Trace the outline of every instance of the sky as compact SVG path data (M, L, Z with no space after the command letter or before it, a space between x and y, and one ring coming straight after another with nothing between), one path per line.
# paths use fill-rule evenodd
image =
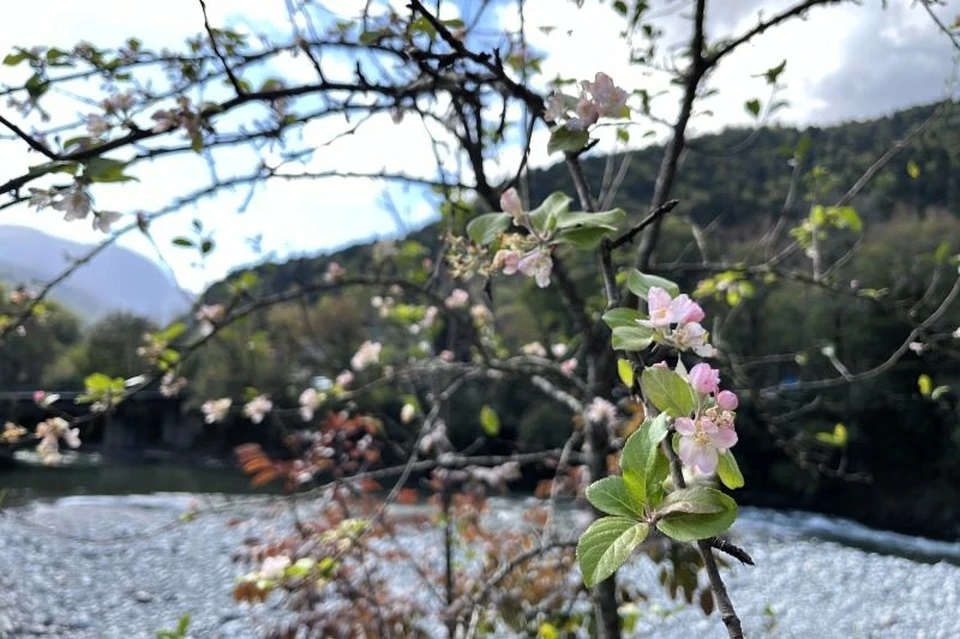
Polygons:
M783 88L775 97L789 102L771 121L795 125L821 125L885 115L900 108L933 101L955 94L956 51L922 9L909 0L868 0L860 6L850 3L812 10L808 16L766 33L728 58L709 81L719 94L702 102L690 129L694 134L754 123L744 107L746 99L770 100L769 89L757 75L787 59ZM419 190L367 180L340 180L275 182L252 193L242 188L197 203L154 223L152 229L163 259L172 266L180 286L196 292L238 266L265 259L317 253L422 225L436 216L436 203ZM571 0L525 0L524 19L531 46L545 55L544 76L589 79L602 70L627 89L642 87L657 95L653 107L658 116L670 119L678 101L664 74L630 64L619 18L607 8L581 12ZM44 20L35 20L23 2L0 23L0 41L4 46L71 45L83 39L101 46L115 46L134 35L148 46L176 48L204 28L197 0L165 0L162 11L151 10L146 20L141 4L123 0L97 0L96 10L73 0L44 0ZM371 119L349 137L329 145L328 141L353 124L334 117L307 126L298 145L318 148L305 167L310 170L397 171L433 178L437 164L423 125L409 118L397 125L385 114ZM178 196L210 184L210 166L196 155L159 161L134 172L139 182L98 187L94 195L99 208L121 211L129 221L136 210L156 211ZM283 0L207 0L211 23L279 39L291 32ZM794 4L784 0L715 0L708 5L707 30L711 39L733 36L750 28L758 18ZM84 222L64 222L58 212L18 206L0 211L0 223L24 224L77 241L92 242L102 238ZM651 10L664 34L663 61L688 37L691 1L659 0ZM218 157L218 176L247 174L261 160L277 162L279 148L240 149ZM172 238L188 234L194 217L214 231L218 249L200 265L195 252L172 246ZM43 160L20 141L0 139L2 181ZM480 26L495 42L504 29L516 29L520 23L515 1L497 0ZM73 122L97 109L70 95L54 95L49 103L55 122ZM309 82L316 78L306 58L285 56L270 71L294 81ZM544 166L556 160L546 154L547 130L538 130L533 137L532 166ZM490 160L490 171L506 175L518 165L519 146ZM137 232L122 237L119 244L158 260L157 249ZM472 17L478 0L444 1L443 17ZM322 60L329 77L350 78L352 62L330 54ZM354 16L363 0L326 0L324 7L338 17ZM662 140L664 129L640 122L634 129L633 140ZM0 114L28 129L38 124L0 103ZM0 67L0 85L23 82L22 70ZM960 2L936 9L945 23L952 25L960 11ZM619 149L610 131L598 147L598 152ZM383 208L387 195L396 212L392 215ZM86 86L81 95L97 94L97 86ZM557 27L548 34L537 27Z

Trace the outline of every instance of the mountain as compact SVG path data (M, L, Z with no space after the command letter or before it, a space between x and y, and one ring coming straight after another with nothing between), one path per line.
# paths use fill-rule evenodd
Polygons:
M164 325L189 309L190 300L154 262L139 254L112 244L53 290L50 297L74 311L84 323L91 323L112 311L128 311ZM0 280L11 286L23 284L35 288L58 276L76 259L87 253L93 246L59 238L28 227L4 225L0 227Z

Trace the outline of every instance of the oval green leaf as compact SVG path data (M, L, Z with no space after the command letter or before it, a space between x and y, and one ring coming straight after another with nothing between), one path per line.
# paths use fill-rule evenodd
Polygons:
M493 242L499 233L510 227L512 220L512 216L507 213L489 213L477 217L473 219L467 224L466 231L471 240L478 245L487 245Z
M659 410L667 413L672 417L680 417L690 415L696 407L697 399L693 390L687 381L674 371L664 367L652 367L644 370L641 376L641 387L646 398Z
M704 487L698 487L703 491L709 491L710 497L698 496L696 501L689 499L687 495L680 495L686 498L684 507L693 509L692 503L698 503L697 508L709 509L722 508L717 512L695 513L672 511L657 522L657 528L662 532L676 541L687 542L707 538L721 534L730 527L737 517L737 505L732 498L715 489ZM661 505L661 512L667 505L674 492L666 497ZM711 500L707 503L703 502L707 499Z
M643 506L635 500L626 486L622 477L614 476L608 476L591 484L586 491L586 498L596 509L608 515L620 516L630 518L637 518L643 515Z
M610 576L621 567L633 551L644 541L649 531L649 526L624 517L607 517L596 520L582 535L577 546L576 554L584 582L588 587L592 587Z

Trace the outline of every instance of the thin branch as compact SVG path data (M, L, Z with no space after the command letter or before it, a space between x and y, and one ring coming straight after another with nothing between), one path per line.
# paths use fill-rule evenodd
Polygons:
M51 160L54 161L58 159L58 155L53 152L43 144L28 134L0 114L0 123L9 129L19 138L24 141L33 149L39 152Z

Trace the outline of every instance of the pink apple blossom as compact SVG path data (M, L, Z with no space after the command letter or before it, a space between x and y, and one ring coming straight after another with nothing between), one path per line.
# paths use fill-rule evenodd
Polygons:
M700 363L691 368L688 378L691 385L700 395L708 395L716 393L718 390L720 378L719 370L711 368L708 364Z
M365 341L360 347L351 360L351 366L354 370L359 371L364 369L379 362L380 355L382 348L381 344L378 342Z
M512 187L503 192L500 199L500 205L502 210L512 216L515 224L519 225L525 216L520 198L515 188Z
M737 434L733 428L721 428L711 421L705 418L695 420L685 417L674 420L674 427L681 436L679 444L679 457L684 464L704 474L712 474L716 469L718 461L718 454L734 446L737 442Z
M255 424L260 424L264 418L273 408L273 404L265 395L259 395L243 406L243 414Z
M560 364L561 371L564 375L571 376L576 369L579 361L575 358L571 358L566 360Z
M530 277L534 277L538 287L545 288L550 284L550 280L553 263L552 259L548 252L540 249L535 249L522 257L517 264L517 270L521 273Z
M716 398L717 404L721 409L728 411L734 411L738 407L739 401L736 394L728 390L724 390L719 393Z
M223 421L227 416L232 405L232 399L228 398L222 398L215 400L208 400L201 406L201 411L204 415L205 423L212 424Z
M462 289L456 287L445 300L445 305L451 309L457 309L465 307L469 300L469 293Z

